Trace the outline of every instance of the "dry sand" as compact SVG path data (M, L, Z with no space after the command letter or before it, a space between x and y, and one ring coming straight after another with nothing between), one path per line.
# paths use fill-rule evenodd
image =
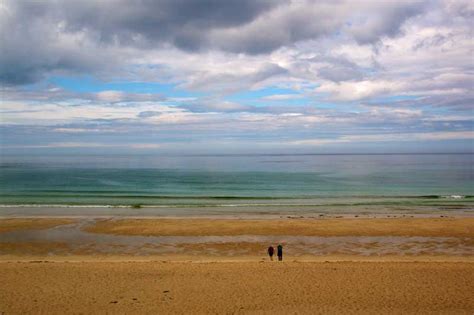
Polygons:
M218 236L233 235L290 235L313 236L431 236L474 237L474 218L404 218L372 219L360 218L354 219L342 218L340 219L294 219L272 220L222 219L136 219L104 220L86 228L86 231L96 233L106 233L124 235L175 236L203 236L214 235Z
M255 262L209 263L116 262L73 262L35 263L0 263L0 314L54 314L75 313L146 314L224 314L239 313L298 314L336 314L340 313L379 314L411 314L415 313L436 314L472 314L474 310L474 263L360 262L303 263L286 262L260 263Z

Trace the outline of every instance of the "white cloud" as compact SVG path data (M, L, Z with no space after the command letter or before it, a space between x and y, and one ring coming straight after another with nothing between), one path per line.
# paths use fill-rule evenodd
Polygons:
M115 119L119 120L136 119L141 112L151 111L167 113L177 113L184 110L170 106L154 103L149 103L143 102L131 105L132 104L117 104L109 106L86 104L75 105L74 103L64 104L43 103L41 104L32 104L17 102L2 102L0 105L1 120L3 124L48 125L53 125L99 119Z
M119 143L119 144L95 142L54 142L50 143L34 145L7 145L3 147L8 148L120 148L143 149L156 149L161 148L164 146L159 144L153 143Z
M122 100L124 95L124 93L120 91L116 91L111 90L107 91L104 91L97 93L97 96L98 100L108 102L118 102Z
M54 132L63 133L105 133L116 132L116 130L112 130L103 128L54 128L53 130Z
M297 94L276 94L267 96L261 98L262 100L279 101L292 100L296 99L300 99L304 97L303 95Z
M326 82L316 89L316 92L321 93L328 93L330 100L343 101L351 101L364 99L384 95L389 95L396 92L402 91L404 84L400 82L395 82L379 80L370 81L366 80L367 81L345 82L338 83L330 82Z
M411 141L429 141L452 140L474 140L474 131L449 131L445 132L438 132L416 133L375 134L365 135L349 135L331 139L310 139L294 141L291 141L290 144L297 145L315 145L315 146L327 144L351 142L389 142L400 141L404 142Z

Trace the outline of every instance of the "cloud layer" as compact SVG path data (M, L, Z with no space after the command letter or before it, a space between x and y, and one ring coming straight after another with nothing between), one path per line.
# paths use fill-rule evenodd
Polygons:
M127 1L123 0L85 1L39 1L7 0L0 3L0 62L2 143L6 147L52 147L56 144L108 143L120 147L120 135L129 137L123 143L136 143L135 148L158 149L177 143L262 143L286 149L298 145L302 147L361 142L380 142L380 137L392 142L427 142L440 141L437 151L448 141L460 141L458 149L472 150L473 104L472 19L474 7L471 1L312 1L308 0L254 1L180 1Z

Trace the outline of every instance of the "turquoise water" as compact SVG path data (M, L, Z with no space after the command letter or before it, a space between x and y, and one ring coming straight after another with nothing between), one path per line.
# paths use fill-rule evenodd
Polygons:
M128 205L193 204L203 205L224 202L251 202L255 200L297 200L325 198L378 197L415 197L432 198L455 195L466 196L474 195L474 181L473 156L468 154L393 155L268 155L212 156L41 156L34 157L2 156L0 166L0 204Z

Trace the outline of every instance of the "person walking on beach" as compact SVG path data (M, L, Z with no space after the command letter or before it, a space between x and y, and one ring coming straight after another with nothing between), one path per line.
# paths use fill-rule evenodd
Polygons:
M273 261L274 250L273 246L269 246L267 251L271 261Z
M282 261L283 253L283 247L280 243L277 247L277 252L278 260L281 261Z

